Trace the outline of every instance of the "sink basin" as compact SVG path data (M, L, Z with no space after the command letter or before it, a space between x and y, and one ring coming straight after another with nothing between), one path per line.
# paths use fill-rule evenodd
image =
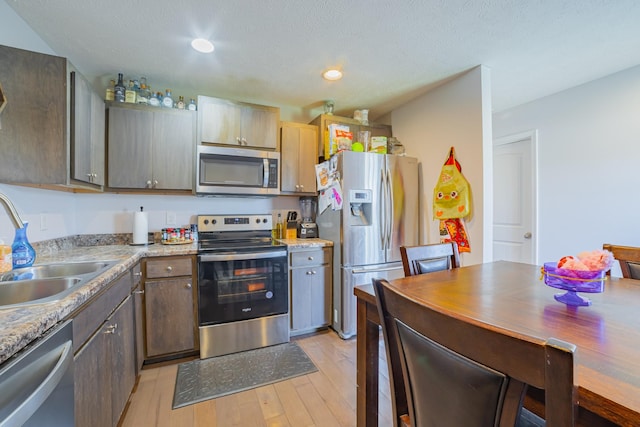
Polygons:
M36 265L14 270L0 275L0 309L13 308L20 306L38 304L60 300L73 292L79 287L87 283L117 263L119 261L84 261L82 262L62 262Z
M82 275L92 273L98 273L111 266L114 262L100 261L87 261L85 262L65 262L37 265L13 270L0 275L0 281L16 281L53 278L61 278Z
M83 280L76 277L69 277L67 278L61 278L0 282L0 305L4 308L9 305L22 304L27 303L32 304L48 302L54 300L63 292L72 288Z

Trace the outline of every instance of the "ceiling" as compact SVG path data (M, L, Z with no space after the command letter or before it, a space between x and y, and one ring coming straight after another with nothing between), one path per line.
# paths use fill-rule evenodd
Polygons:
M300 117L321 109L325 100L334 100L336 114L349 115L356 109L368 108L373 120L453 76L482 64L490 69L493 111L500 111L636 65L640 63L640 3L636 0L324 0L178 0L159 2L155 0L5 0L58 55L66 57L99 88L120 71L128 78L146 76L153 90L172 88L174 96L201 94L300 110ZM207 37L216 45L213 54L199 54L189 47L193 37ZM345 78L336 82L323 81L321 72L332 65L342 68Z

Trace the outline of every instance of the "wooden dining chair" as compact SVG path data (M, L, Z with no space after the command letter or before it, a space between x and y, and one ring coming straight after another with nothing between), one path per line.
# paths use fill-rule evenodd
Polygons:
M454 242L431 244L419 246L401 246L400 249L405 276L410 276L460 267L460 258L457 244Z
M394 426L430 427L465 426L513 426L546 424L547 427L573 427L576 414L574 377L574 356L576 349L574 345L551 338L546 341L513 333L495 326L485 326L470 319L466 321L408 299L395 291L385 279L372 279L385 342L391 389ZM528 384L544 391L544 420L525 410L522 404Z
M640 279L640 247L623 246L608 244L604 244L603 249L612 252L614 257L619 263L623 277L625 278ZM610 275L610 271L606 273Z

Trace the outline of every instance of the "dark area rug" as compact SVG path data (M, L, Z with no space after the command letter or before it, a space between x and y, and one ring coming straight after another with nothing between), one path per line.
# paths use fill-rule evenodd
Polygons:
M303 350L294 342L283 344L227 355L201 360L196 360L180 364L178 369L172 409L234 393L277 382L317 371L316 367Z

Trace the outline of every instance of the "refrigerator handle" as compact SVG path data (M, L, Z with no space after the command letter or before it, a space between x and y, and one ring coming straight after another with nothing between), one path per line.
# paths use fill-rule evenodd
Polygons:
M379 221L380 235L380 240L382 248L386 250L386 232L387 228L386 213L386 197L385 174L385 169L381 169L380 172L379 201L380 199L379 207L380 223Z
M394 204L392 187L391 180L391 175L389 170L387 168L386 173L387 201L387 231L386 235L387 241L387 250L391 249L393 233L394 213Z

